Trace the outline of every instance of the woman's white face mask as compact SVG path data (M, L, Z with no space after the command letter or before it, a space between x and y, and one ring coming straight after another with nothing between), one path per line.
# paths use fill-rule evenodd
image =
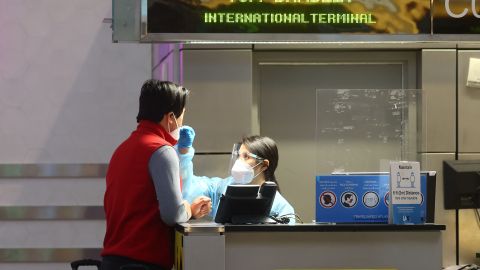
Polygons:
M255 175L254 172L253 168L254 168L260 164L261 164L261 162L256 165L253 167L251 166L247 163L241 159L237 159L234 164L231 170L231 174L235 181L234 183L237 184L248 184L259 174Z

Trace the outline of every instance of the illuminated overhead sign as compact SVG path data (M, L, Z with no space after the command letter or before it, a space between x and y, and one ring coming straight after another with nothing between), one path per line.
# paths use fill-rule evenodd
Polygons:
M167 42L200 40L243 41L249 42L262 41L329 41L412 40L416 41L429 40L480 40L480 0L141 0L137 1L125 0L114 0L114 40L119 41L123 40L149 42Z
M303 0L148 0L147 33L181 33L216 34L220 33L277 34L335 34L339 33L362 34L430 34L431 29L430 0Z
M433 25L433 33L438 34L480 34L480 0L434 0Z

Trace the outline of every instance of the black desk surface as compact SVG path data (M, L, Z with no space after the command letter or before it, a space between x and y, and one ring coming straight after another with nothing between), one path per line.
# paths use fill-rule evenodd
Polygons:
M443 225L430 224L422 225L400 225L378 224L319 224L312 223L308 224L299 224L291 225L275 224L267 225L269 224L257 225L225 225L225 232L233 231L269 231L276 232L274 231L285 232L309 232L313 231L322 232L370 232L393 231L432 231L445 230L447 226Z
M414 231L441 231L446 229L445 225L432 224L416 225L401 225L379 224L327 224L309 223L289 225L287 224L259 224L243 225L219 224L211 222L193 222L177 224L176 229L181 232L205 231L234 232L377 232Z

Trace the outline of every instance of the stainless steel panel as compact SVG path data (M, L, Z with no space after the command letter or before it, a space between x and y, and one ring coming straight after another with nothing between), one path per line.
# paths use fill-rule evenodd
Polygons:
M479 49L480 47L480 42L461 42L459 43L458 44L458 48L461 49Z
M276 43L254 44L254 50L286 50L290 51L295 50L322 50L326 49L343 50L357 50L384 49L403 49L401 50L410 49L435 48L443 49L448 48L456 49L457 42L453 41L449 42L445 41L446 42L357 42L353 41L347 42L342 42L338 42L310 43L307 42L303 43Z
M225 266L225 236L217 234L215 235L210 234L204 235L191 235L183 237L183 264L178 268L185 270L196 270L200 269L217 270L223 270L227 269ZM208 243L208 248L204 248L206 243Z
M436 270L441 269L441 242L442 232L438 231L432 232L407 231L403 232L278 232L274 233L268 232L238 232L225 234L225 255L226 269L233 270L298 269L384 269L413 270Z
M78 177L85 178L94 178L105 177L108 166L108 164L0 164L0 178L52 178L69 177L74 178Z
M422 152L455 152L456 120L456 97L456 50L440 50L422 50L421 69L421 82L420 87L423 91L422 120Z
M252 44L246 43L197 43L199 44L191 43L187 43L183 45L185 49L217 49L215 50L221 49L225 50L226 49L245 49L249 50L252 49Z
M252 52L248 50L183 50L184 86L191 90L183 124L194 126L197 135L194 146L198 152L230 152L233 143L238 141L242 135L247 135L251 133L252 103Z
M455 265L455 210L444 210L444 204L443 171L443 160L455 159L455 153L451 153L427 153L421 154L421 162L422 170L428 170L437 171L436 182L436 191L435 214L435 224L442 224L446 225L446 229L443 233L442 239L443 245L443 266Z
M17 220L101 220L105 218L103 206L0 206L0 221L10 220L8 221Z
M72 262L72 261L86 258L93 259L100 259L100 255L101 249L99 248L37 248L19 249L14 248L10 249L0 249L0 263L34 263L57 262Z
M411 35L405 34L315 34L291 34L287 33L281 34L249 34L245 33L239 34L220 34L188 33L173 33L151 34L151 33L141 38L140 42L183 42L187 43L192 42L207 42L232 43L236 42L241 43L313 43L336 42L388 43L430 43L463 41L472 42L479 42L479 35L470 34L472 35L465 34L461 35L451 34L438 34L434 35L424 34Z
M458 155L458 159L461 160L480 160L480 153L459 153Z
M408 49L457 49L455 48L469 49L480 48L480 42L461 42L454 40L453 41L433 42L360 42L356 41L346 42L283 42L276 43L274 42L262 43L243 43L221 42L195 42L184 44L185 48L194 49L244 49L253 48L254 51L265 51L280 50L285 51L320 50L330 49L341 50L358 50L385 49L399 49L403 50Z
M113 0L112 3L113 11L112 9L113 17L113 31L112 38L114 42L123 41L136 41L140 40L141 16L141 2L145 0Z
M460 50L458 53L458 152L463 153L480 153L480 126L479 122L480 116L480 89L476 88L467 87L466 84L470 58L480 58L480 50L474 50L470 51L464 50Z

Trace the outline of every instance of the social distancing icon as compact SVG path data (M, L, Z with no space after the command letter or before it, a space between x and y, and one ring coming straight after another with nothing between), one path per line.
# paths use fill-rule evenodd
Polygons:
M335 193L334 193L330 191L326 191L322 193L321 194L319 197L319 202L322 207L327 208L331 208L335 206L336 204L337 199Z

